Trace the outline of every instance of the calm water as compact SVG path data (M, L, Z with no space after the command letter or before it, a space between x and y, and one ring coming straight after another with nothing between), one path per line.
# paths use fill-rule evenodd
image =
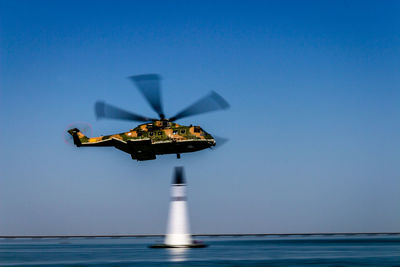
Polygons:
M197 266L212 265L223 266L260 265L281 266L294 266L314 264L320 264L326 266L400 266L400 237L341 237L229 237L197 238L211 245L207 248L197 249L149 249L148 245L159 242L161 238L119 238L115 239L107 238L85 239L48 239L30 240L26 239L0 240L0 266L23 265L27 266L36 265L64 265L82 266L86 265L121 266L135 265L150 266L164 265L169 266Z

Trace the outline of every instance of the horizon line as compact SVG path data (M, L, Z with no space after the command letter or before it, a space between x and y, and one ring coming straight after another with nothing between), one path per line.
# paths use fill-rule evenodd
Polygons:
M224 237L258 236L331 236L342 235L346 236L363 235L400 235L400 232L316 232L314 233L220 233L222 234L213 233L191 234L191 236L198 237L202 236L207 237ZM130 238L128 237L135 238L158 237L163 237L166 235L164 234L104 234L97 235L0 235L0 239L19 239L28 238L33 239L50 238Z

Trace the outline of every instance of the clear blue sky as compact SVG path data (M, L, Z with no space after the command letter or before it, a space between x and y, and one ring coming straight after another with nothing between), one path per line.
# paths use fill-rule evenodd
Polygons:
M66 234L161 233L165 231L171 177L174 165L183 165L186 169L192 230L199 233L378 231L400 231L400 3L395 1L138 1L0 1L0 234ZM183 119L182 124L196 124L213 134L230 138L230 142L218 150L208 150L186 155L177 161L174 155L147 162L134 162L127 154L112 148L80 149L66 145L63 140L63 132L70 123L81 121L92 124L94 135L115 133L133 128L135 123L119 121L95 121L93 103L99 99L145 115L155 115L126 76L144 73L160 73L163 77L163 99L167 115L171 115L214 89L230 102L231 110Z

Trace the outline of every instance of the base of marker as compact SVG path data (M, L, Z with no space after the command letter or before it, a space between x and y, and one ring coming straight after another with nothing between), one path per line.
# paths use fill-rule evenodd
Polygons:
M208 245L200 242L196 243L194 243L187 245L176 245L158 244L154 244L149 246L149 248L203 248L208 247Z

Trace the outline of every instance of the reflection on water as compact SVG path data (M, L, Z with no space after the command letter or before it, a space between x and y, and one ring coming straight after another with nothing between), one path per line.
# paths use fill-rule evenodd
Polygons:
M170 261L177 262L179 262L187 260L187 256L188 248L171 248L167 250L170 257Z
M154 238L122 238L118 239L104 238L87 239L83 238L70 238L67 243L60 239L44 238L39 240L23 239L0 239L0 266L34 265L71 266L81 265L104 266L116 265L121 266L130 266L134 265L147 266L195 265L200 266L243 266L254 265L294 266L311 264L325 266L400 266L400 237L395 236L363 237L318 237L212 237L203 239L210 247L199 249L182 248L160 249L152 249L147 247L151 244L157 243L158 239Z

